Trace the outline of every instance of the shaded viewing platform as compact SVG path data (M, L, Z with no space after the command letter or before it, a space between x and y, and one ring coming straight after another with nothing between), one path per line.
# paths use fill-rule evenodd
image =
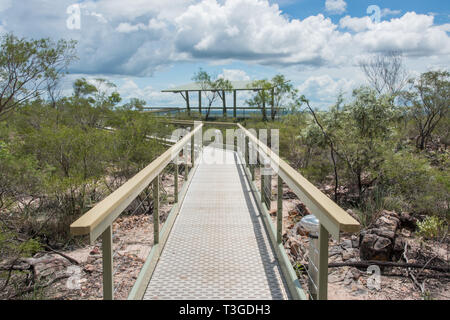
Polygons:
M176 115L182 112L186 112L190 117L192 112L198 112L202 117L208 111L211 117L219 116L232 118L236 119L245 118L257 113L265 112L267 103L268 109L268 113L273 113L278 115L287 113L286 108L275 108L275 102L274 100L276 87L268 83L264 87L261 81L229 81L231 87L227 89L213 88L201 84L197 82L190 83L162 90L163 93L171 93L180 94L185 102L185 107L144 107L145 112L164 115ZM239 91L258 92L268 92L268 94L262 94L261 106L238 106L237 95ZM205 107L201 94L206 92L215 92L222 104L222 107L217 107L211 106ZM227 100L227 93L232 93L232 106ZM192 98L193 95L197 97ZM266 102L266 95L268 99ZM198 102L194 101L198 99Z

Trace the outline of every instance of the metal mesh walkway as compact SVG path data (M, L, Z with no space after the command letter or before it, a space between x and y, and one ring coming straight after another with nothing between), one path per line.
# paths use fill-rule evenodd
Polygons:
M144 300L164 299L289 299L289 294L258 209L251 192L250 187L235 152L206 147L203 152L203 156L196 171L178 216L144 295Z

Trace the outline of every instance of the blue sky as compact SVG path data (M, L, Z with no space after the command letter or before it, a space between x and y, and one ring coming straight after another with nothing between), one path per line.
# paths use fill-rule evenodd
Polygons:
M348 98L354 88L365 83L365 78L358 66L359 62L373 55L392 50L402 51L407 69L412 76L431 69L448 69L450 62L450 1L434 0L421 1L353 0L180 0L83 0L26 0L22 1L0 0L0 32L13 32L20 36L36 38L49 37L56 40L62 38L77 40L79 61L71 67L71 73L63 83L64 94L70 94L72 81L80 76L92 79L101 77L111 80L125 99L136 97L146 100L149 106L183 106L183 100L180 96L159 92L163 89L191 81L192 75L200 68L232 80L268 79L281 72L318 107L326 107L334 102L337 95L342 91ZM77 16L77 9L81 15L79 28L70 17ZM249 95L240 95L242 105ZM376 9L367 14L369 5Z

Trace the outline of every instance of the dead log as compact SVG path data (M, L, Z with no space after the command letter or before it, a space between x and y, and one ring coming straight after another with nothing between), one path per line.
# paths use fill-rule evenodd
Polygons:
M371 265L374 265L390 267L410 268L421 269L425 269L448 273L450 272L450 266L432 266L424 264L412 263L395 262L383 261L359 261L355 262L345 262L329 263L328 267L331 268L348 266L353 267L367 268Z
M12 299L23 295L34 291L36 290L45 288L59 281L70 277L70 275L65 275L54 278L45 284L41 285L31 286L9 297L8 298L8 299Z
M81 264L77 260L65 254L54 249L47 245L45 245L45 249L46 248L54 253L63 257L69 261L73 264L77 265Z

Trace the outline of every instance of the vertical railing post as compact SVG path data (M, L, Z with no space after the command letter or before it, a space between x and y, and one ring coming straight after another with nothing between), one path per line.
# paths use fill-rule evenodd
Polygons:
M194 134L191 138L191 160L192 168L194 167L195 157L195 153L194 138Z
M227 144L226 137L226 131L227 130L223 129L221 131L222 136L223 148L224 151L227 150L227 146L226 142ZM224 155L225 157L225 154Z
M153 214L154 234L154 245L158 244L159 242L159 193L160 179L160 175L159 175L154 179L153 184Z
M327 300L328 275L328 240L329 234L326 228L320 223L319 238L319 263L318 270L318 300Z
M245 158L246 166L249 167L250 167L249 161L250 157L249 156L249 144L250 142L248 137L245 137Z
M184 151L183 153L184 157L184 168L185 166L184 175L184 182L188 181L187 180L188 175L189 171L188 162L188 158L187 153L186 155Z
M253 164L250 164L251 180L254 181L255 179L255 168L256 164L255 163L251 163ZM254 154L255 150L254 149L255 147L253 143L250 145L252 154ZM252 160L258 160L256 159L252 157Z
M261 194L261 201L263 205L265 202L265 194L264 190L265 186L265 181L264 177L265 167L264 160L263 160L260 167L260 176ZM270 208L267 209L270 210Z
M102 252L103 274L103 300L113 300L114 298L113 270L113 263L112 240L112 227L110 224L102 234Z
M175 203L178 203L178 193L179 193L178 189L179 171L178 159L176 157L175 161L177 161L174 164L175 171L174 182L174 199Z
M278 175L278 181L277 202L277 243L280 244L282 243L282 224L283 212L282 208L283 190L283 182L282 178Z

